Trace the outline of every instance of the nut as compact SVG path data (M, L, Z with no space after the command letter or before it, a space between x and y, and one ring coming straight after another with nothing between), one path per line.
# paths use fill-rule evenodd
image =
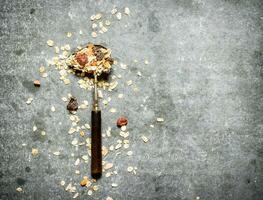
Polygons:
M82 181L80 183L81 186L83 187L87 185L88 181L88 180L85 176Z
M40 81L39 80L35 80L33 81L34 85L34 86L39 87L40 87Z

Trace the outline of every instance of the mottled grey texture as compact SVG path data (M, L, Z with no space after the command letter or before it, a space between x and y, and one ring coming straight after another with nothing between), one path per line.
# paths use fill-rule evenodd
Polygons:
M0 159L0 199L39 199L71 199L72 195L66 192L57 184L62 180L79 182L82 176L89 174L89 164L80 164L81 176L73 174L76 168L73 164L76 157L85 153L87 148L81 147L76 152L70 143L73 138L67 132L71 123L61 97L70 92L80 100L87 99L91 102L91 93L82 91L77 85L78 78L70 76L73 84L66 86L59 80L59 75L53 67L48 68L48 79L41 78L42 84L41 88L34 88L32 80L39 77L38 68L54 55L53 49L47 47L46 41L51 38L60 45L68 43L73 47L90 41L105 44L111 48L114 57L128 65L128 70L124 71L117 67L114 72L123 76L116 91L103 95L113 97L109 107L117 107L117 114L109 114L108 109L103 109L103 128L113 127L113 137L102 142L107 146L119 139L115 121L119 115L126 115L129 119L131 149L135 153L130 159L123 154L116 156L112 153L105 159L115 164L119 175L109 178L104 177L98 182L102 189L89 197L86 189L77 188L81 194L80 199L104 199L109 195L116 199L161 199L194 200L198 195L202 199L225 200L259 200L263 198L263 47L263 0L209 0L121 1L88 1L28 0L14 1L2 0L0 15L1 22L0 33L1 42L0 87L1 130ZM91 30L89 16L98 11L108 15L114 4L122 10L127 5L131 11L131 17L124 16L120 22L112 18L113 23L108 32L94 40L90 35ZM136 93L125 85L125 80L133 80L140 90ZM78 113L82 121L90 121L90 106L89 109ZM138 166L137 176L129 174L126 169L128 165ZM40 154L36 159L31 157L31 147L39 148ZM151 141L144 145L140 137L144 133ZM155 122L156 117L165 117L165 123L159 124ZM26 105L26 99L31 96L35 98L30 106ZM49 152L60 150L62 154L59 158ZM68 39L65 35L67 31L74 32L73 38ZM21 185L25 192L19 194L15 189ZM117 98L118 93L125 93L124 101ZM34 134L31 129L35 123L39 130ZM117 182L119 187L112 189L110 183ZM55 114L50 111L51 104L57 108ZM44 138L40 134L41 129L48 133ZM143 63L146 58L151 62L148 66ZM78 33L80 29L85 33L81 37ZM137 71L141 71L142 77L136 75ZM150 128L149 124L154 124L156 128ZM21 143L27 143L26 148ZM74 151L75 157L70 156ZM137 64L132 61L138 59Z

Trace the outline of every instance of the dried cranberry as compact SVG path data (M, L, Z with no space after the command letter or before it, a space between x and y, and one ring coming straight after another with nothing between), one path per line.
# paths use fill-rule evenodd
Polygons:
M118 117L117 124L118 127L124 126L128 124L128 119L124 117L120 117L119 119Z
M76 55L76 59L78 63L82 66L86 66L84 65L86 64L88 59L87 60L87 55L83 53L80 53Z

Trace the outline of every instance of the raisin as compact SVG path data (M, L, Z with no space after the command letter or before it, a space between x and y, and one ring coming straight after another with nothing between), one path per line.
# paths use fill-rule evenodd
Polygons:
M76 111L78 110L78 103L76 98L75 97L71 97L71 98L67 106L67 110L71 111L69 112Z
M86 66L84 65L86 64L88 59L87 60L87 55L83 53L80 53L76 55L76 59L78 63L82 66Z
M118 117L117 124L118 127L124 126L128 124L128 119L124 117L120 117L119 119Z

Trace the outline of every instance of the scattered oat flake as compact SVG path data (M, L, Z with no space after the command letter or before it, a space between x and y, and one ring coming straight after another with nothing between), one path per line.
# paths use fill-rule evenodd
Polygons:
M116 150L122 147L122 144L118 143L120 144L118 144L115 146L115 150Z
M110 26L111 24L112 23L108 20L106 20L105 23L106 26Z
M44 78L45 78L49 75L47 73L43 73L41 76Z
M132 172L133 171L133 167L131 166L130 165L127 169L128 172Z
M83 34L82 30L80 30L79 33L81 36Z
M83 155L82 158L82 159L86 161L90 158L86 155Z
M91 196L93 192L91 191L93 190L88 190L88 195Z
M39 153L38 149L34 148L33 147L31 152L33 156L39 155L37 154Z
M28 105L32 103L33 99L32 97L29 97L26 102L27 105L28 103Z
M108 29L107 28L103 26L101 29L104 33L108 31Z
M41 135L44 136L46 135L46 132L45 131L41 131Z
M47 40L47 45L51 47L54 46L54 41L52 40Z
M127 127L124 125L125 126L121 126L121 131L124 131L122 132L126 131Z
M127 7L124 8L124 12L126 15L130 15L130 9Z
M112 16L113 15L117 13L117 8L113 8L111 11Z
M72 193L76 192L76 188L74 185L73 187L71 183L69 183L67 187L66 186L65 190L71 192Z
M20 187L19 187L15 189L17 190L15 191L19 192L23 192L23 189Z
M75 193L73 197L73 199L77 198L79 195L79 193Z
M96 17L95 15L91 15L90 18L91 21L93 21L97 18Z
M95 185L91 188L95 191L97 191L99 189L98 185Z
M45 71L45 67L44 66L40 66L39 68L39 72L42 73L46 72Z
M142 75L140 71L139 72L138 70L137 75L141 77Z
M156 121L159 122L164 122L164 118L157 118Z
M60 183L61 186L64 186L65 185L65 181L62 180Z
M65 97L60 98L63 100L61 101L67 102L67 98Z
M133 83L133 81L131 80L129 80L126 82L128 86L132 85Z
M118 98L121 98L119 99L123 98L124 94L118 94Z
M76 166L78 166L80 163L80 159L78 157L74 164Z
M52 153L55 155L58 156L60 155L60 152L58 151Z
M71 32L67 32L67 36L69 39L72 35L72 33Z
M130 156L134 153L132 151L128 151L127 154L129 156Z
M97 24L95 23L92 24L92 29L96 29L97 28Z
M107 170L113 167L113 163L106 163L104 167L105 170Z
M111 108L109 111L112 113L116 113L117 110L115 108Z
M68 132L70 134L74 133L75 131L76 133L76 129L71 127Z
M78 143L77 137L76 139L75 137L71 143L72 145L76 146Z
M96 32L92 32L91 35L94 39L95 38L97 37L97 33Z
M52 112L55 112L56 110L54 106L52 106L51 109Z
M113 200L113 198L108 196L106 199L107 200Z
M34 124L33 128L33 132L34 132L38 129L37 128Z
M101 19L102 15L101 13L97 13L95 16L96 21L97 20Z
M112 185L111 183L112 187L117 187L119 185L116 183L112 183Z
M146 143L150 140L145 136L143 136L145 135L141 136L142 140Z
M122 15L119 11L116 15L117 19L120 20L121 20L122 16Z
M68 79L64 79L63 81L65 85L66 85L70 84L70 80Z
M150 63L148 62L150 61L146 60L143 62L147 65Z

